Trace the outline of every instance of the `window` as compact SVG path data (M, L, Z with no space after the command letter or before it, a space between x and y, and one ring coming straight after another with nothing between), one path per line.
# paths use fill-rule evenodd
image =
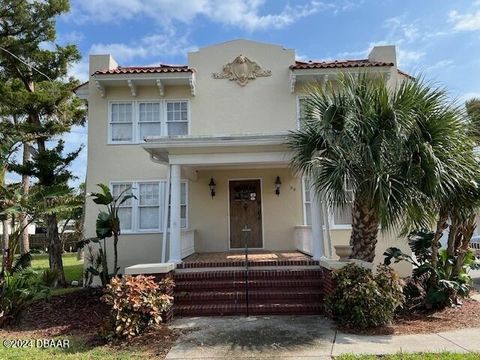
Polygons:
M163 207L166 181L146 181L144 182L123 182L113 183L111 187L113 196L117 196L123 192L128 193L133 193L137 198L128 200L119 207L119 216L121 229L124 233L149 232L159 232L163 231L163 224L164 214ZM181 187L181 228L187 227L188 198L187 193L187 183L182 180Z
M110 120L111 132L111 137L112 141L119 142L128 142L132 141L133 137L133 103L111 103L111 116Z
M180 195L180 210L181 216L180 214L181 222L180 221L181 225L182 228L186 228L187 224L187 186L186 182L181 182ZM169 212L168 224L170 224L170 214Z
M346 183L346 192L347 204L341 207L337 207L331 212L331 216L332 220L331 222L333 226L339 226L343 227L347 226L350 227L352 223L352 215L353 195L353 191L350 186Z
M307 99L304 97L299 97L298 100L297 119L297 127L299 128L303 127L303 125L307 119L306 111Z
M304 225L312 225L311 216L311 203L310 186L309 181L308 179L304 177L303 180L303 192L304 212Z
M109 128L109 143L134 143L143 142L146 137L151 136L171 136L188 135L189 127L189 102L185 100L163 100L156 101L114 102L110 103Z
M139 183L138 209L138 219L139 229L143 230L154 229L160 229L160 187L158 183Z
M139 103L139 114L138 125L139 141L143 141L147 136L161 136L161 115L160 102L146 102L144 103Z
M329 222L333 228L337 227L342 228L351 226L352 220L353 189L346 184L346 191L347 203L342 207L329 208ZM312 202L309 180L304 177L303 180L303 194L304 216L304 225L312 225L311 212L311 200Z
M133 199L129 199L119 206L118 216L120 221L121 229L124 230L132 230L133 220L132 222L133 214ZM112 196L117 197L121 194L128 194L132 192L132 183L117 183L112 186Z
M167 135L188 135L188 103L185 101L167 101Z

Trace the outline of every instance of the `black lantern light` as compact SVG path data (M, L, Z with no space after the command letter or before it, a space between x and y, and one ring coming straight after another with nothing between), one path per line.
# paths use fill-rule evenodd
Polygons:
M275 193L278 197L280 194L280 188L282 183L280 178L281 177L277 176L275 182Z
M216 184L213 178L212 177L208 185L210 189L210 193L212 198L215 196Z

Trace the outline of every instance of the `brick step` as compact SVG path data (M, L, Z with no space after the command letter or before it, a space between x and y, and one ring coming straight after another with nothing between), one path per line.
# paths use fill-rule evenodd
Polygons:
M249 267L276 266L304 266L319 265L319 262L315 260L277 260L253 261L251 260L247 262ZM215 267L245 267L245 260L240 260L238 261L210 262L184 262L177 265L176 269L208 268Z
M309 278L305 279L273 279L263 280L255 279L249 280L249 289L261 289L265 290L270 289L274 290L280 288L286 288L295 291L300 289L309 288L321 289L322 283L322 278ZM232 291L245 289L245 279L237 280L228 280L180 281L176 281L175 293L183 291L203 291L207 290L224 291Z
M323 273L321 269L316 268L314 269L289 269L267 270L248 270L248 279L274 279L278 278L287 279L321 278ZM246 275L245 270L236 270L234 271L215 271L195 272L175 273L174 278L176 282L183 281L191 281L196 280L200 281L209 280L233 280L244 279Z
M320 290L316 289L302 289L295 291L286 290L282 291L267 291L259 290L249 291L249 302L281 303L320 302L323 298ZM175 293L175 304L193 304L232 303L243 303L246 299L246 295L245 291L222 292L179 292Z
M246 315L246 304L208 304L190 305L176 304L173 308L174 316L214 316L237 315ZM249 305L249 315L275 315L308 314L319 314L323 312L323 307L321 303L290 304L278 303L253 303Z

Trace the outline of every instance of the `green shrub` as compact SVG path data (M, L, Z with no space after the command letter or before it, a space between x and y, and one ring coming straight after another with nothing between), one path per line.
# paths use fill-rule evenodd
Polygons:
M0 327L18 321L22 313L25 309L32 301L40 296L47 296L50 290L42 283L38 273L30 268L26 268L12 274L6 272L2 279L0 279Z
M125 337L129 338L138 335L151 325L158 324L162 321L161 314L172 306L172 302L173 298L166 293L167 289L173 285L173 281L169 278L165 279L159 283L155 280L153 276L127 276L122 278L114 277L106 287L104 296L102 298L106 303L112 306L110 318L102 332L103 336L108 338L113 337Z
M61 274L59 270L57 269L51 269L47 268L46 270L45 268L42 274L42 281L46 286L51 287L56 287Z
M335 283L335 287L333 293L326 297L326 310L334 319L344 326L351 327L364 328L384 325L390 323L393 318L395 310L403 304L404 298L402 290L402 282L394 270L386 266L379 266L375 275L369 270L358 266L354 264L349 264L341 269L333 272L333 276Z
M430 309L441 309L447 306L457 305L461 304L461 299L468 296L472 285L472 280L468 272L473 269L480 269L480 261L476 260L472 250L464 251L461 257L457 254L449 255L447 249L439 249L436 264L432 264L432 243L435 233L431 231L414 231L408 237L408 243L414 256L403 253L400 249L393 247L387 249L384 254L384 264L388 265L394 263L405 261L413 265L412 275L407 281L404 291L406 298L406 311L412 311L423 308ZM460 268L455 271L455 264L459 264Z

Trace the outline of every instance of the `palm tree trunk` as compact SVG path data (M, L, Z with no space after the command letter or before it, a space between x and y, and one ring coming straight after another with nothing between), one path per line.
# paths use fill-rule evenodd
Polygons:
M452 277L458 276L462 270L467 252L469 251L470 241L473 235L476 225L476 216L474 213L472 216L463 222L462 227L462 240L457 249L456 249L458 254L456 258L452 273Z
M434 237L432 241L431 250L431 266L436 267L438 263L438 254L440 239L443 235L443 231L448 227L447 220L448 222L448 212L443 208L440 212L436 227L436 231ZM450 235L455 238L454 234L456 233L455 227L450 230L448 243L450 247Z
M379 221L374 209L373 209L361 201L357 199L353 202L352 217L352 229L350 241L350 245L352 246L352 253L351 258L363 260L369 262L373 262L375 255L375 251L379 226Z
M59 272L58 285L63 286L66 284L63 266L62 255L62 245L61 240L59 236L58 231L57 219L56 214L46 215L47 231L47 236L49 243L49 264L51 270L56 270Z

